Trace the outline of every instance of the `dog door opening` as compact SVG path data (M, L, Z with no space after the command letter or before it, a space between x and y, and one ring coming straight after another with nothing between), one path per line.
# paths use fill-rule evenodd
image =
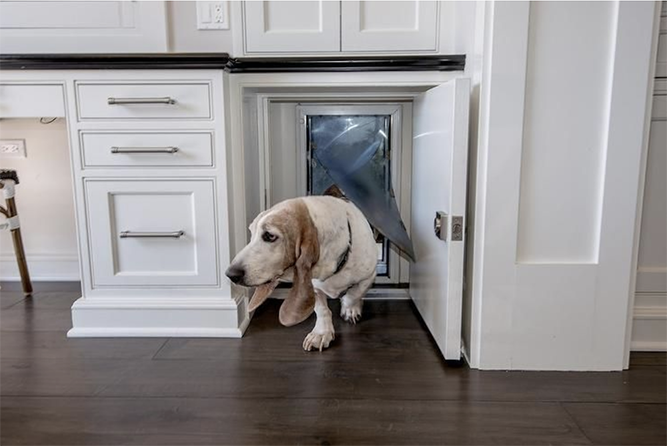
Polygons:
M350 169L369 163L372 167L373 180L389 193L392 189L391 176L391 146L390 142L391 122L391 115L356 115L350 114L332 115L315 114L306 116L307 195L340 194L325 169L314 155L315 151L323 149L325 145L335 144L335 149L354 156L350 163ZM389 241L373 227L378 251L377 276L387 276L389 271Z

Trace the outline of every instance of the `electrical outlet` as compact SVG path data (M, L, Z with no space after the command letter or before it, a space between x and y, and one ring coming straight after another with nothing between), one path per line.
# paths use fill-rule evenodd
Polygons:
M15 140L0 140L0 157L25 158L26 156L26 149L25 140L21 139Z
M229 14L228 1L196 1L197 13L197 28L201 30L212 30L229 29Z

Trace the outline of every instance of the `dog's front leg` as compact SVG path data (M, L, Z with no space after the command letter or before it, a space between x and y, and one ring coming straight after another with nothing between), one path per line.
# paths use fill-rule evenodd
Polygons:
M303 349L310 352L313 348L321 350L329 347L331 341L335 339L335 334L332 319L332 314L327 303L327 296L321 290L315 289L315 312L317 317L315 326L311 332L307 335L303 343Z

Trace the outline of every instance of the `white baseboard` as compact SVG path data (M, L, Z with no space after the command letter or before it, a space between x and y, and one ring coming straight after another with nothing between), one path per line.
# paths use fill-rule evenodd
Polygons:
M633 317L633 330L630 347L631 351L667 351L667 292L638 292L635 298L635 305Z
M649 341L631 341L631 351L646 352L662 352L667 351L667 342L663 341L657 341L653 342Z
M77 254L29 254L26 255L30 276L33 281L80 281L80 272ZM0 280L5 281L18 281L20 278L15 257L13 253L3 253L0 257Z
M68 332L67 337L210 337L241 338L249 322L247 316L239 317L245 313L245 309L240 307L231 299L194 298L180 299L167 299L80 298L72 305L72 316L73 328Z

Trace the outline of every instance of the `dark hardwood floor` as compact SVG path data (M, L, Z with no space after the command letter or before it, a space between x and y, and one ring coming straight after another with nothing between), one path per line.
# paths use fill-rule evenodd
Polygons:
M633 354L631 370L620 373L482 372L443 362L408 301L366 301L362 321L353 327L334 317L338 337L327 352L305 352L300 348L304 336L312 327L313 319L290 329L278 325L278 302L272 300L259 309L243 339L66 339L65 334L71 324L69 308L78 293L66 288L38 293L25 301L19 292L1 290L0 367L1 445L130 445L297 444L420 444L527 445L550 444L666 445L666 354ZM338 302L329 302L336 315Z

